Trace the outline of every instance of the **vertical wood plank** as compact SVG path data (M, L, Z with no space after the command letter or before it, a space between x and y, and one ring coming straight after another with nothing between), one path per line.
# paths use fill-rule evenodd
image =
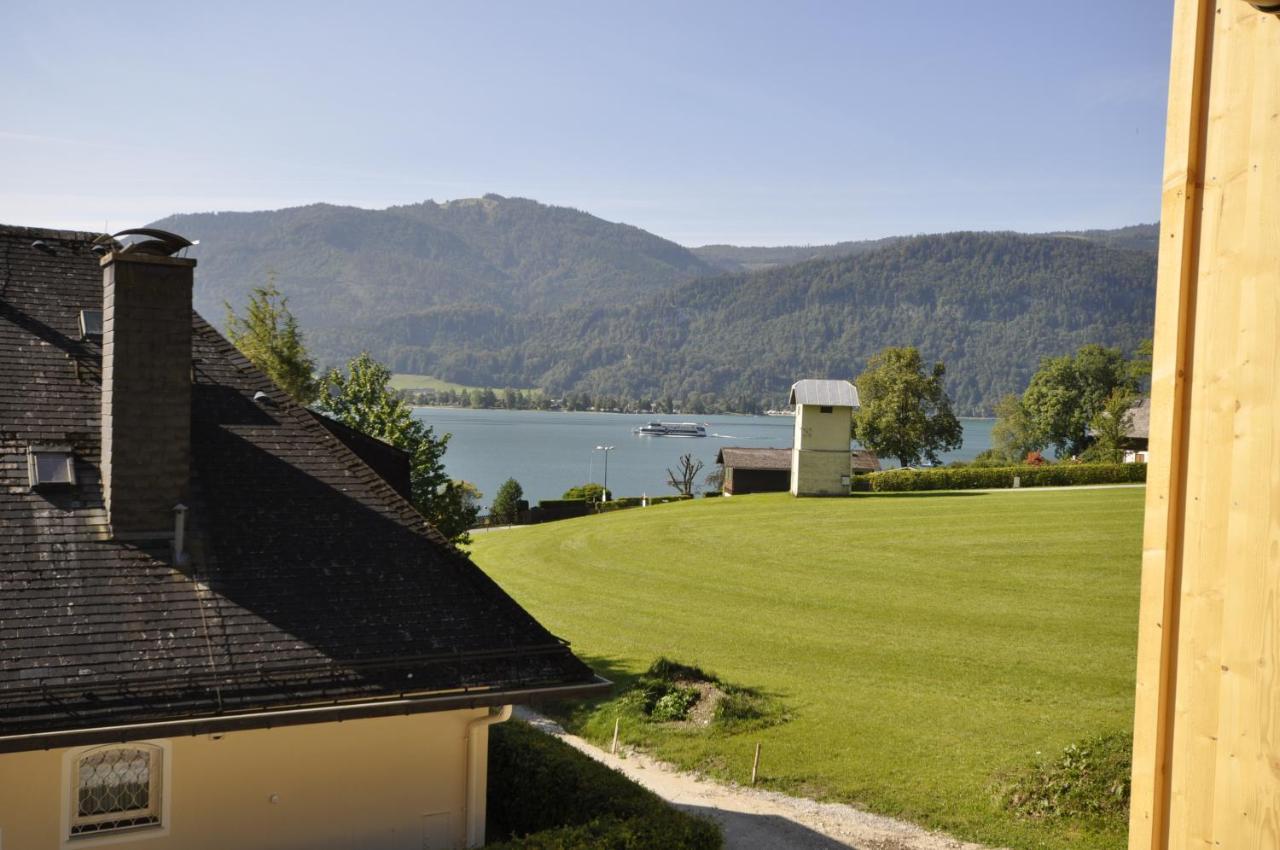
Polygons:
M1162 850L1166 845L1169 741L1176 672L1176 640L1180 586L1177 556L1182 518L1182 462L1186 413L1185 378L1188 371L1198 249L1197 209L1200 199L1204 114L1215 6L1210 0L1176 0L1167 120L1152 380L1152 410L1145 518L1135 710L1135 739L1129 850Z
M1130 850L1187 850L1191 848L1280 849L1280 337L1280 20L1235 0L1178 0L1175 18L1153 378L1152 458L1147 489Z

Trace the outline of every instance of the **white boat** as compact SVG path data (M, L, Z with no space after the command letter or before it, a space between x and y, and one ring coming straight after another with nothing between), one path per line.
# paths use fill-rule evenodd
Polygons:
M695 423L650 422L633 430L635 434L650 436L703 437L707 435L706 426Z

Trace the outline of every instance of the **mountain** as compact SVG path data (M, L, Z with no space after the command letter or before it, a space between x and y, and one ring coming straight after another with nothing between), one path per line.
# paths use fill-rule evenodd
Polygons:
M859 255L898 243L909 237L895 236L875 240L849 241L817 246L738 246L719 244L707 245L690 249L698 257L724 271L754 271L816 259ZM1108 230L1063 231L1038 235L1080 239L1116 248L1144 251L1154 254L1158 246L1158 224L1143 224Z
M314 337L318 348L333 352L369 349L402 371L430 374L463 384L542 387L554 394L581 393L654 399L669 397L686 406L706 393L727 400L743 397L779 403L792 382L801 377L854 377L883 346L911 344L948 365L948 390L961 413L988 414L1001 395L1022 390L1041 357L1069 352L1088 342L1132 348L1152 333L1156 258L1148 251L1111 248L1091 238L996 233L956 233L895 239L863 253L747 272L711 276L677 285L630 304L577 306L534 317L489 306L452 305Z
M416 204L376 210L322 204L264 212L174 215L151 225L201 241L191 254L199 259L195 307L218 323L224 315L223 301L242 306L250 289L273 276L304 327L323 330L366 324L402 314L461 305L492 307L522 312L543 312L568 306L598 303L633 303L674 285L713 272L714 268L679 245L632 226L609 222L573 209L545 205L531 200L490 195L481 198Z

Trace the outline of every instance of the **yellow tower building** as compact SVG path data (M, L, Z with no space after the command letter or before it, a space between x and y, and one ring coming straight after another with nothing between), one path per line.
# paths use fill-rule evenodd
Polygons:
M859 407L858 391L850 382L842 380L809 380L797 381L791 389L789 403L795 407L796 415L792 453L791 494L798 496L836 496L849 494L851 474L851 431L853 411Z

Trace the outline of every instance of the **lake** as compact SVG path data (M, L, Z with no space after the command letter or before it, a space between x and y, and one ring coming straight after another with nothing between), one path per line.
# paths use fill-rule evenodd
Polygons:
M658 417L649 415L576 412L545 412L422 407L413 414L440 432L453 434L444 458L449 477L471 481L484 493L483 504L488 505L501 483L510 477L519 481L528 500L559 498L566 489L591 481L605 482L605 452L596 450L596 446L614 446L608 453L608 486L615 496L668 495L675 492L666 482L666 468L674 468L681 454L688 452L705 462L698 483L713 469L716 453L722 446L791 447L794 418L732 415L698 417L698 421L706 424L709 436L702 438L649 437L634 435L632 429L654 419L681 420L680 416ZM968 460L990 447L993 419L964 419L964 447L943 456L944 461Z

